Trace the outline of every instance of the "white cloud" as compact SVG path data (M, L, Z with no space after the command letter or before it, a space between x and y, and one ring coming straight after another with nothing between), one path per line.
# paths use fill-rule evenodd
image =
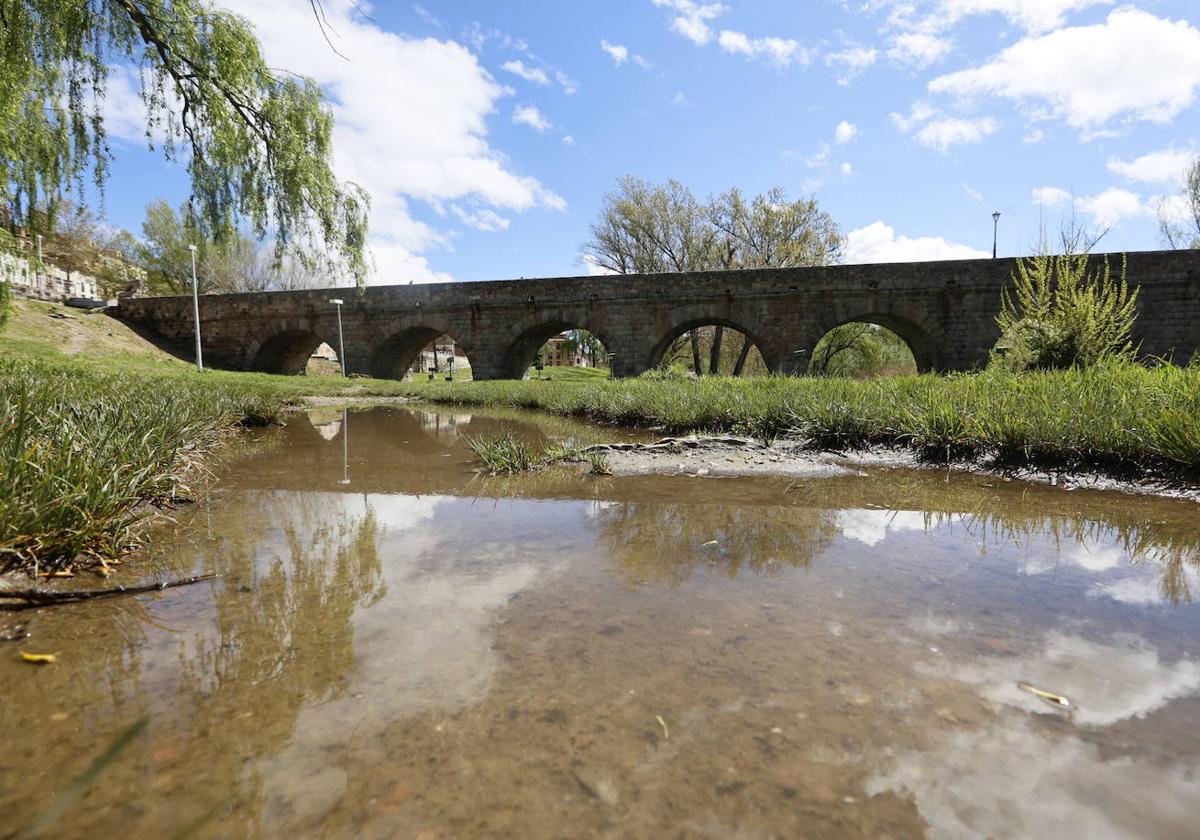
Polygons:
M906 32L893 37L887 54L889 58L898 63L920 69L940 61L946 57L953 48L953 41L947 38L925 32Z
M420 4L414 4L413 9L419 18L430 25L438 28L442 27L442 22L432 13Z
M943 153L956 145L978 143L985 137L995 132L997 128L995 121L989 117L973 119L965 119L954 117L946 117L928 122L915 133L914 138L923 145Z
M942 0L936 14L941 26L948 26L967 16L994 13L998 13L1028 32L1036 34L1060 28L1070 13L1099 5L1111 5L1115 0Z
M894 112L890 114L890 119L899 130L907 134L923 123L937 115L938 111L927 103L918 102L913 104L907 116Z
M845 145L852 141L858 134L858 127L854 124L843 120L836 126L834 135L835 141L838 145Z
M1126 219L1140 216L1149 212L1138 194L1120 188L1111 188L1097 195L1078 199L1077 204L1080 210L1092 216L1096 224L1103 228L1114 227Z
M964 183L962 186L967 195L975 202L982 202L985 196L979 191L973 188L968 184Z
M1132 181L1154 184L1166 184L1182 187L1186 180L1186 172L1197 158L1193 153L1172 149L1165 149L1140 156L1130 161L1111 158L1107 165L1110 171Z
M827 65L841 67L842 71L837 80L839 85L847 85L856 77L870 67L874 65L878 57L878 51L873 48L867 48L855 45L839 52L830 53L826 57Z
M847 233L845 250L846 262L850 264L867 263L908 262L986 258L991 254L968 246L950 242L940 237L928 237L910 238L906 236L897 236L893 228L880 220Z
M501 65L501 69L518 76L523 79L542 85L550 85L550 79L546 72L540 68L528 67L520 60L510 60Z
M814 169L819 168L825 164L831 151L829 143L822 143L817 152L805 159L806 166Z
M565 95L572 95L579 91L579 83L560 70L555 73L556 80L561 87Z
M341 53L355 57L349 62L330 50L307 5L287 0L238 0L235 11L254 25L268 63L312 77L326 89L334 117L334 169L339 177L365 186L372 198L370 248L377 268L376 277L392 282L448 280L448 276L433 271L419 252L445 242L448 235L412 218L409 201L438 203L465 200L497 210L522 211L537 207L565 210L565 201L536 179L513 172L507 158L487 143L487 122L505 91L465 46L448 40L410 38L384 30L357 12L352 0L326 0L324 8L330 36Z
M1155 203L1154 211L1167 221L1177 224L1190 223L1195 219L1195 212L1187 196L1176 193L1176 195L1164 196L1158 198Z
M751 38L743 33L724 29L718 37L718 45L725 52L744 56L748 58L762 58L780 67L786 67L794 63L806 65L812 62L813 53L799 44L796 40L776 37Z
M1104 23L1060 29L1042 36L1027 37L1004 50L997 58L979 67L944 75L929 82L930 91L965 96L993 95L1033 104L1036 108L1045 109L1079 130L1097 130L1114 118L1167 122L1190 104L1200 80L1200 32L1186 21L1171 22L1132 7L1113 10Z
M712 33L708 23L723 13L727 8L720 3L700 3L693 0L651 0L655 6L666 8L677 13L671 22L671 29L699 46L707 44L712 38Z
M545 117L537 107L530 105L518 105L514 110L512 117L513 123L525 125L540 133L552 127L552 123Z
M610 55L618 67L629 59L629 50L626 46L618 44L613 44L602 38L600 43L603 51Z
M852 165L848 162L843 162L840 167L840 170L843 175L848 177L853 175L853 169Z
M1068 191L1055 187L1044 186L1035 188L1032 191L1033 203L1047 207L1055 207L1072 200L1072 195Z
M473 210L468 210L456 204L451 206L451 211L465 224L475 229L486 232L496 232L508 229L510 220L489 209L484 208Z
M572 135L567 134L563 136L561 140L562 144L569 147L575 145L575 140Z
M586 270L589 276L606 276L613 275L617 273L598 264L592 255L582 254L580 259Z

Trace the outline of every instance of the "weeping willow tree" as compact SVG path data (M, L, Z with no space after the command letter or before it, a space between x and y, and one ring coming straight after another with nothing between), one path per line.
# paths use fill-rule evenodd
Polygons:
M110 156L103 115L105 98L112 76L136 71L146 112L146 133L152 147L157 140L167 158L184 160L193 185L190 201L202 234L215 241L227 240L246 228L259 238L272 237L280 259L286 252L309 265L362 280L365 274L366 194L356 185L338 182L331 169L332 116L317 83L269 68L248 21L200 0L0 0L0 190L12 226L27 226L41 208L52 209L68 192L81 192L89 180L104 194ZM319 14L319 0L307 0Z

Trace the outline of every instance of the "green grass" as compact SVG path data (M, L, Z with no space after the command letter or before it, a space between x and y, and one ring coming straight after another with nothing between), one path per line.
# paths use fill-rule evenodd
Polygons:
M540 372L530 369L529 374L531 381L578 382L592 382L606 380L611 376L607 368L565 367L546 367Z
M89 564L86 559L120 554L135 542L136 528L146 513L145 504L174 497L224 430L240 424L261 425L277 421L283 402L269 390L181 378L153 377L6 356L0 357L0 570L39 567L44 571Z
M498 382L408 384L407 392L428 402L530 408L617 424L655 426L669 432L734 432L772 439L785 434L798 437L819 448L845 449L878 444L915 448L933 459L974 458L1005 465L1098 469L1121 475L1147 474L1195 479L1200 475L1200 370L1115 363L1092 368L1016 375L995 371L976 374L932 375L868 380L772 377L749 379L707 377L679 381L647 378L587 383Z

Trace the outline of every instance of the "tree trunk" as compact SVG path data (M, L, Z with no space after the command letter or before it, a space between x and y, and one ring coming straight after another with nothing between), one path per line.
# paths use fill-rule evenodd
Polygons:
M694 329L688 332L690 340L693 358L694 371L697 376L702 375L703 371L701 360L698 332Z
M733 376L737 377L743 374L744 367L752 346L749 336L745 336L743 345L734 367Z
M438 350L436 340L432 344L433 350L433 366L435 373L439 367Z
M713 341L710 353L709 375L715 375L719 374L721 349L723 338L724 326L716 325L714 332Z

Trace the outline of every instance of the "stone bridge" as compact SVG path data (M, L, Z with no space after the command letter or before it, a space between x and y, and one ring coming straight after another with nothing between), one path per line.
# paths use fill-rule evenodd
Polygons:
M1000 259L649 275L631 275L391 286L202 296L200 304L205 363L228 369L299 374L320 342L338 347L337 313L329 298L341 297L347 371L385 378L401 377L424 347L441 334L452 336L468 355L475 379L520 378L546 340L567 329L587 329L606 345L616 376L633 376L656 366L675 337L701 325L725 325L749 336L772 371L792 373L827 331L851 320L879 324L897 333L908 344L921 371L971 370L983 365L999 334L994 319L1016 261ZM1128 278L1140 291L1136 336L1144 355L1167 356L1186 362L1200 345L1200 250L1128 253ZM194 340L191 297L126 298L119 305L119 317L185 349ZM1115 270L1123 257L1107 255Z

